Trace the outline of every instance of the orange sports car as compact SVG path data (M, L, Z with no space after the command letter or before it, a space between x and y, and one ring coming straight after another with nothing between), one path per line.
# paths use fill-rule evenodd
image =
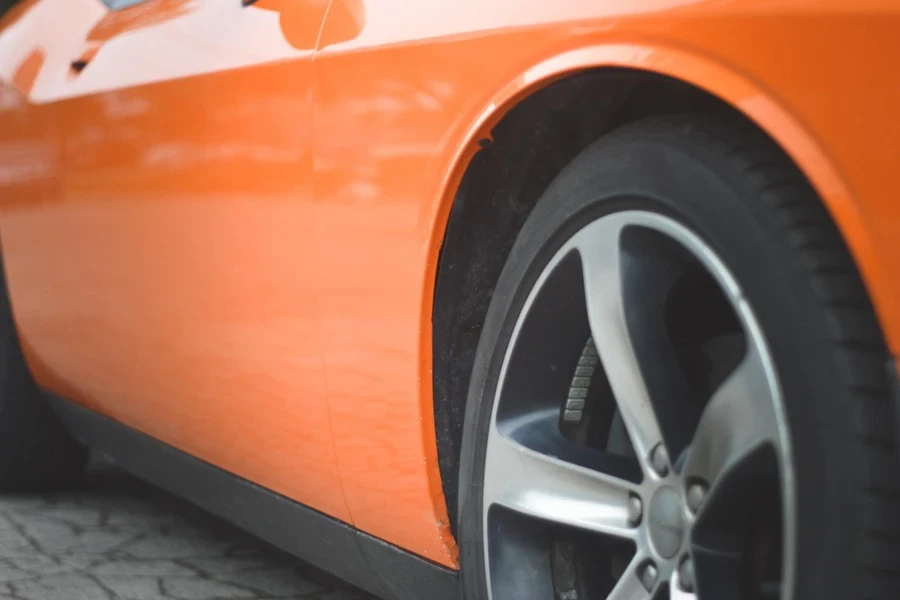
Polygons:
M379 596L404 600L896 600L900 595L900 206L897 193L900 86L900 2L882 0L0 0L0 235L5 286L0 303L0 489L12 491L70 484L83 470L88 448Z

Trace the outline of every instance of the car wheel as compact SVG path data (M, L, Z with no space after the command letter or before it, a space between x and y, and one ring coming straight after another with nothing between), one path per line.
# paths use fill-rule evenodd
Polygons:
M494 291L477 352L467 404L460 475L460 555L464 590L468 600L701 598L709 600L897 598L900 591L897 462L890 359L865 290L848 251L815 192L782 151L749 123L722 116L669 116L632 124L609 134L582 152L548 188L519 234Z
M88 455L87 450L75 440L45 401L34 381L24 359L12 317L9 299L4 284L0 292L0 492L39 491L69 485L81 478ZM0 269L0 283L5 283L4 273Z

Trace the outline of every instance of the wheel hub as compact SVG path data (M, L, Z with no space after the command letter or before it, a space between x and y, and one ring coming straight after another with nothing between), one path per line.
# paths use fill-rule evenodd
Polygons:
M662 557L667 559L674 557L681 547L686 528L683 505L680 494L671 486L663 486L656 491L652 497L649 508L647 524L651 541L657 553Z

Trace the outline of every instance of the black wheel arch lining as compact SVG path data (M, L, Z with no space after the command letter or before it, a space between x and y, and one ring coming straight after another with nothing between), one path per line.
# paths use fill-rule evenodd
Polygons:
M642 71L611 68L583 71L543 87L513 106L492 131L492 143L485 140L469 164L455 196L442 243L435 286L432 319L434 417L440 471L452 534L457 534L458 478L465 404L477 345L495 284L518 233L545 189L575 156L609 130L646 116L693 112L737 112L706 92L674 79Z

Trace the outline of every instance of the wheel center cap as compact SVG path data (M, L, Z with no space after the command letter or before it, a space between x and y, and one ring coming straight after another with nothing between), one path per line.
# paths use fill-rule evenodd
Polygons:
M680 496L676 490L668 485L655 491L650 503L648 518L648 526L650 539L657 552L664 558L672 558L680 549L685 527L684 522L682 502Z

